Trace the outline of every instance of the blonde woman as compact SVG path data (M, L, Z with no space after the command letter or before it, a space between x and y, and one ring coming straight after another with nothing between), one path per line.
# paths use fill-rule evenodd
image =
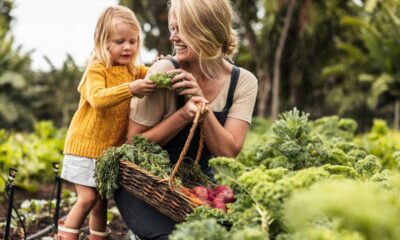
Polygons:
M139 53L140 39L140 25L134 13L128 8L120 6L113 6L106 9L101 15L97 23L94 39L95 46L92 55L78 88L80 95L80 102L69 127L65 142L63 167L61 177L75 184L78 199L70 211L65 221L60 223L56 239L66 239L71 240L79 238L79 230L86 217L90 212L89 226L90 230L90 240L107 239L111 232L106 226L106 214L107 200L102 200L96 190L96 186L93 176L96 160L106 148L122 144L125 140L127 120L130 101L135 95L149 95L155 87L152 81L143 79L147 71L146 67L135 65Z
M169 12L170 40L174 46L175 54L172 60L165 59L154 63L147 75L162 72L178 72L173 81L173 89L185 89L181 91L172 91L158 88L151 96L132 100L129 126L128 131L128 140L135 134L140 133L150 140L159 143L168 151L172 164L176 162L189 132L198 104L202 106L202 120L206 122L205 148L200 162L202 170L212 179L213 173L208 164L208 160L213 156L221 156L234 157L239 153L243 145L251 120L257 93L257 80L254 75L245 69L234 66L231 61L237 50L237 34L232 28L233 12L229 0L171 0ZM142 201L132 196L122 188L115 193L115 200L123 217L132 231L142 239L167 239L170 233L174 228L175 222ZM187 157L194 159L197 153L199 136L195 136L188 152ZM184 97L191 94L191 98ZM151 112L145 110L152 108Z

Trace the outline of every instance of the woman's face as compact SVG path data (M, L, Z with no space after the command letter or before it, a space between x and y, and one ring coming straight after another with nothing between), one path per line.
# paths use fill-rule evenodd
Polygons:
M197 60L193 53L190 49L185 43L182 39L179 30L175 16L171 16L169 23L170 33L170 40L173 44L175 51L175 57L176 57L178 61L190 61Z

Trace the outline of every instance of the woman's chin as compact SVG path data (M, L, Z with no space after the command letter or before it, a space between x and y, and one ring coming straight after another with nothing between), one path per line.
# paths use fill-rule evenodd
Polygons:
M187 51L184 51L180 52L176 52L175 57L178 61L184 61L191 62L195 60L196 60L193 56L193 55L188 53Z

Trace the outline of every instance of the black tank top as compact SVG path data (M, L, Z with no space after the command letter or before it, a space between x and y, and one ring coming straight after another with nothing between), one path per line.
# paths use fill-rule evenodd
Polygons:
M179 156L185 143L191 127L192 125L190 124L182 130L168 143L164 147L168 152L170 159L172 165L176 163L179 158ZM239 68L233 65L228 93L225 106L221 112L214 112L216 117L222 126L225 124L230 107L232 106L234 93L236 88L240 72ZM196 157L199 144L200 132L200 128L198 127L195 132L194 136L192 140L184 161L189 162L188 159L194 161ZM212 169L208 165L208 161L213 157L211 153L208 149L206 145L204 145L202 155L199 163L203 172L207 175L212 178L213 174ZM177 109L181 108L185 103L185 97L180 95L176 95L176 105ZM179 64L176 60L171 58L170 61L174 64L175 68L180 68Z

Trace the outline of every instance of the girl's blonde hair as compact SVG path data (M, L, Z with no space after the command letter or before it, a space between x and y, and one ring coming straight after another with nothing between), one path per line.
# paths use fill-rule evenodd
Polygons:
M140 38L141 30L140 24L132 10L126 7L117 5L108 7L100 16L97 23L94 35L94 47L90 61L98 61L104 64L108 68L112 66L111 56L108 50L110 46L112 40L112 36L116 30L116 24L123 22L131 26L134 30L138 32L138 36L137 43L138 44L136 54L133 56L131 61L128 65L128 69L132 72L134 71L136 62L139 56L141 36Z
M233 16L233 11L229 0L170 0L169 5L169 18L174 17L176 18L181 38L192 51L198 56L201 69L204 74L209 77L214 77L216 70L220 68L222 64L222 59L226 58L232 61L233 56L237 53L238 45L238 39L236 31L232 28Z

